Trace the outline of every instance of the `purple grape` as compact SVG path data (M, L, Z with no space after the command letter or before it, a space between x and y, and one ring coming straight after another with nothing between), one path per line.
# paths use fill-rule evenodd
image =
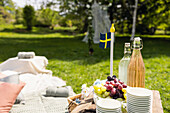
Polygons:
M121 90L118 91L122 94L123 94L125 93Z
M115 96L111 93L108 95L111 97Z
M114 96L113 99L117 99L118 97L119 96Z
M108 81L111 81L112 79L111 75L110 77L109 75L107 78Z
M113 75L112 78L116 78L116 75Z

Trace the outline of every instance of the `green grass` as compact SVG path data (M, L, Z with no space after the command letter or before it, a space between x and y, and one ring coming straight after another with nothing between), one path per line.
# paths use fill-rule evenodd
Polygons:
M11 57L15 57L19 51L34 51L38 55L46 56L49 60L49 64L47 68L53 71L53 76L57 76L61 78L67 82L67 85L71 85L76 93L81 93L81 85L86 83L90 87L96 79L105 79L109 74L109 49L104 50L99 48L97 44L93 45L94 49L94 55L89 57L88 52L88 45L82 42L83 34L78 34L73 31L74 29L69 30L70 28L59 28L52 31L46 31L49 29L42 29L34 28L34 32L24 32L24 33L16 31L11 30L8 28L5 32L4 28L0 34L0 63ZM170 54L170 50L169 46L170 40L169 38L158 38L154 37L148 38L143 38L144 47L142 51L143 56L146 69L146 88L160 91L162 103L165 113L170 113ZM129 37L125 36L116 35L115 55L114 62L114 74L118 76L118 65L120 60L123 56L123 44L129 41Z

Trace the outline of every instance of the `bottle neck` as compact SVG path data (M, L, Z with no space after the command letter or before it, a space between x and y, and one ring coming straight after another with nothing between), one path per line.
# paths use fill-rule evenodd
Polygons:
M131 56L131 52L130 45L129 47L125 47L124 52L124 58L129 58Z
M140 55L141 53L140 49L138 48L134 48L133 51L132 55Z
M130 58L131 54L129 53L125 53L124 56L124 58Z

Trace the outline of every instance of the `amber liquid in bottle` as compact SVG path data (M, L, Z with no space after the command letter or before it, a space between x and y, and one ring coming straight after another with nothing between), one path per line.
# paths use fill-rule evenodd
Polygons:
M138 46L134 46L133 52L131 58L131 59L128 66L128 72L127 81L127 85L131 87L143 87L144 89L145 85L145 68L142 56L140 51L140 47L137 45ZM134 43L136 43L135 41L134 39ZM140 42L137 43L140 44ZM137 41L139 41L138 39Z

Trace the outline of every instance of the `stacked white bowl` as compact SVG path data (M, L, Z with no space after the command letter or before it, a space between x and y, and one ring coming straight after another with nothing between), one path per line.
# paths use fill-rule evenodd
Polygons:
M144 88L128 88L127 91L127 109L128 113L152 113L152 91Z
M96 113L121 113L121 103L119 101L112 99L100 99L97 101L96 108Z

